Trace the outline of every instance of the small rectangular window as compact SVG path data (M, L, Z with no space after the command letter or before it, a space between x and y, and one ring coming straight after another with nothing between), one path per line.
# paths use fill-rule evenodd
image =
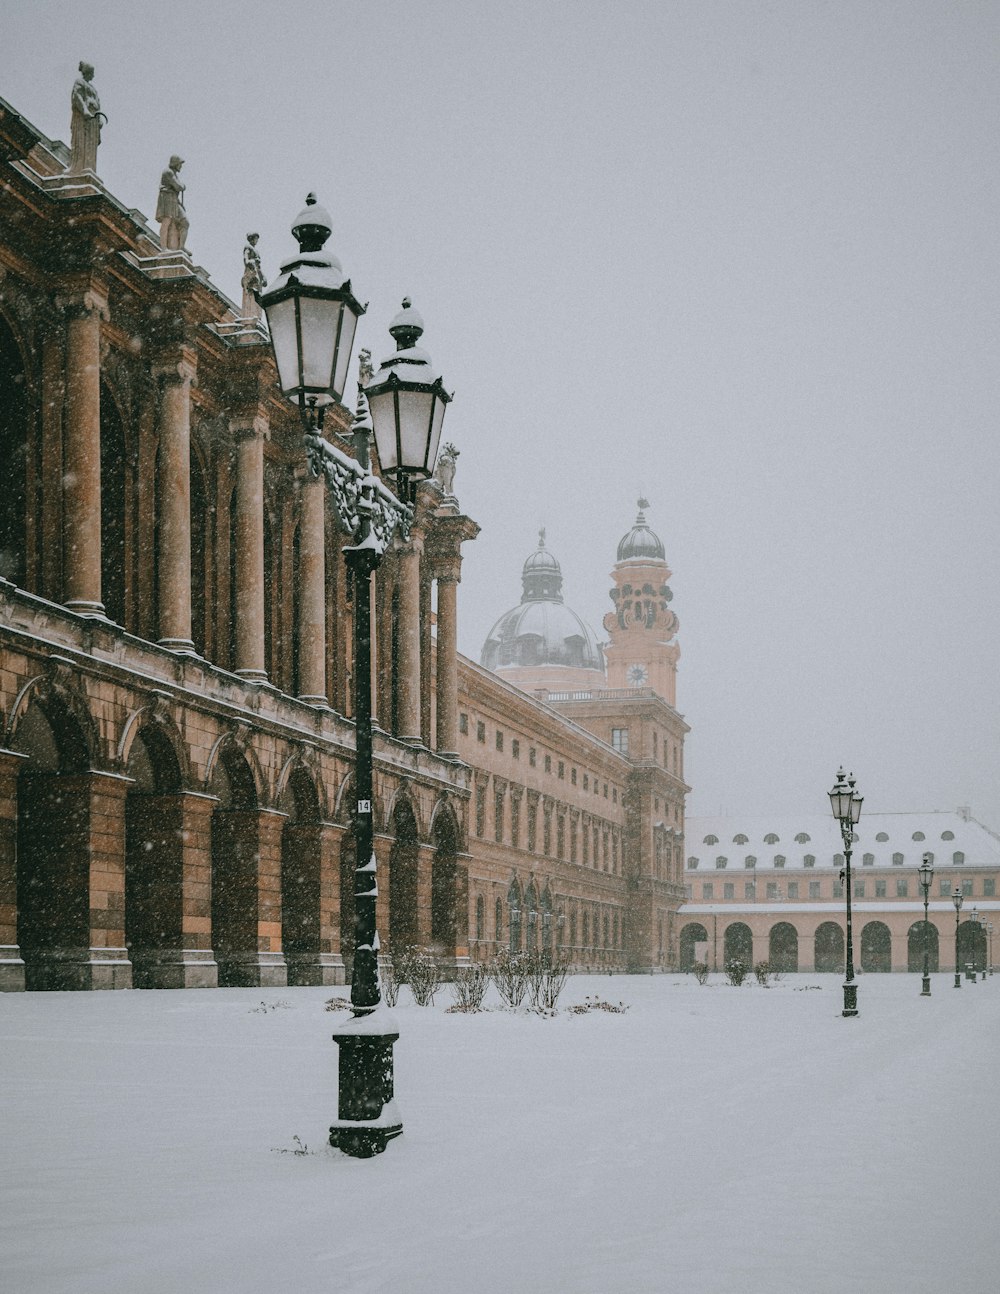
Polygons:
M504 748L504 737L502 731L498 730L496 732L495 739L496 751L502 752Z
M629 748L629 732L627 728L612 728L611 733L611 743L614 750L622 754L628 754Z
M767 900L777 900L778 896L778 886L776 882L766 882L766 896Z
M723 886L723 895L724 899L735 899L735 884L727 882Z
M519 739L512 739L511 748L512 757L516 760L519 759L520 751Z
M459 717L459 730L462 735L467 735L469 730L469 722L467 713L461 713Z
M896 881L896 897L908 897L908 879L905 877L898 877Z
M752 880L744 883L744 896L746 900L753 900L755 896L755 884Z
M875 898L884 898L887 894L887 884L885 878L877 878L875 881Z
M544 770L547 774L551 773L552 769L552 763L551 756L547 753L544 757Z
M990 877L991 878L984 878L983 885L983 893L984 897L995 897L995 879Z
M477 721L476 732L477 741L481 743L485 743L486 737L486 727L484 721Z
M939 895L946 898L951 896L952 891L951 880L943 877L939 879Z
M589 788L589 776L586 772L583 775L583 790L588 792Z
M529 751L529 766L534 767L536 766L536 749L530 746Z
M964 897L973 897L973 878L963 878L961 883L962 887L962 893Z
M853 896L856 898L864 898L865 894L865 883L864 879L855 879L853 886Z
M603 797L608 798L609 791L608 784L606 781L603 785Z
M560 780L564 780L565 776L565 765L563 761L558 761L558 770L557 775Z
M577 783L577 770L575 767L571 769L571 784L575 786Z
M799 897L799 882L788 882L788 898L791 900L797 900Z
M833 899L844 898L844 883L839 879L835 879L833 882Z
M817 900L821 897L821 883L817 881L809 881L809 898Z
M704 900L712 900L714 896L714 885L710 882L706 882L702 887Z

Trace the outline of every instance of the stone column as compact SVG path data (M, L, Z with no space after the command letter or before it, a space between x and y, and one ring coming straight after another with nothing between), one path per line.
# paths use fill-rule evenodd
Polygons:
M92 289L63 303L67 312L66 362L66 408L63 465L64 508L63 512L64 600L66 607L85 615L103 616L101 576L100 336L102 320L110 319L106 298Z
M236 547L235 561L237 621L234 634L236 647L235 672L252 681L266 682L264 654L263 459L263 445L270 432L265 416L258 416L252 419L233 420L231 427L237 442L237 470L235 535Z
M22 766L27 762L27 757L10 751L0 751L0 991L22 991L25 987L25 968L18 944L17 927L17 779Z
M325 484L323 478L309 476L302 481L300 497L299 603L298 612L299 658L299 699L315 704L327 705L325 681L326 651Z
M398 737L402 740L420 744L421 738L420 565L423 543L421 535L413 534L408 542L398 549L397 681Z
M436 688L436 742L438 754L445 756L457 756L457 585L459 577L457 563L438 574Z
M179 357L160 365L154 372L162 383L159 416L159 448L157 494L159 521L157 561L159 580L158 628L160 646L193 655L191 599L190 451L190 391L196 376L196 354L185 346Z

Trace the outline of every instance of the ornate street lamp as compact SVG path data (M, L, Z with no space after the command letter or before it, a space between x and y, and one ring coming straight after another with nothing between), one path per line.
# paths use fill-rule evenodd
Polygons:
M972 968L972 982L976 982L976 978L978 970L978 963L976 955L977 947L976 932L978 931L979 915L977 905L974 905L969 919L971 922L971 939L972 947L969 953L971 960L969 964Z
M954 988L961 988L961 976L959 958L959 929L960 913L963 903L963 896L960 884L956 882L952 897L956 915L955 938L955 975Z
M843 1017L853 1017L858 1015L857 1000L857 987L854 980L851 890L851 858L854 826L859 822L863 797L856 793L854 775L846 776L842 766L838 771L836 783L829 794L833 816L838 820L841 830L845 856L846 930L846 956Z
M924 910L923 943L923 972L921 996L930 996L931 992L929 972L929 932L928 909L929 894L933 878L932 855L924 852L921 865L918 872L920 885L923 892Z
M371 679L371 578L396 530L407 535L413 516L412 503L400 501L371 471L370 444L374 434L381 456L386 417L370 409L365 384L373 375L367 351L362 352L357 408L352 427L353 458L331 444L322 435L325 407L342 400L357 321L365 308L355 298L338 260L322 250L332 228L329 216L311 193L292 230L301 252L283 264L278 279L262 294L282 392L300 408L311 474L324 476L341 528L354 539L343 551L353 591L354 707L356 740L355 883L355 950L351 989L352 1018L333 1033L339 1049L338 1118L330 1128L329 1142L351 1156L368 1157L384 1150L386 1143L403 1131L393 1098L393 1045L399 1034L381 1008L376 919L377 886L372 817L373 774ZM410 434L400 436L392 467L403 484L428 476L433 470L446 396L435 374L433 418L436 438L419 446ZM428 408L421 382L395 382L392 415L407 430L420 423ZM430 369L429 356L404 361Z
M991 921L987 926L989 949L989 975L993 977L994 971L993 967L992 948L992 942L993 924Z

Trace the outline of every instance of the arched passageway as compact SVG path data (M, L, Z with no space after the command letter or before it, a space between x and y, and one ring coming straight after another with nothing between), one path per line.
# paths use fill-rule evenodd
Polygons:
M794 926L788 922L779 922L772 927L769 937L769 964L773 973L793 973L798 971L798 935Z
M924 959L925 922L921 919L910 926L907 936L907 964L909 972L923 973ZM926 924L926 935L928 958L928 973L939 971L939 937L937 927L929 920Z
M888 973L892 970L891 947L891 936L888 926L879 921L869 921L864 926L861 933L861 943L860 968L864 973Z
M734 960L742 962L746 966L750 968L753 964L753 946L752 933L749 926L741 922L734 922L726 928L724 939L724 962L728 963Z
M289 985L312 985L330 982L322 973L323 955L331 953L328 931L324 931L322 881L324 845L319 799L314 782L307 772L300 768L291 773L281 801L281 809L286 815L281 836L281 887L282 947L286 962Z
M92 770L84 731L69 707L54 695L33 700L19 721L12 747L27 757L17 779L16 877L17 935L28 989L79 989L129 987L132 981L125 945L124 916L124 815L125 781Z
M133 739L126 769L132 781L125 800L125 939L133 969L133 985L138 988L182 987L186 981L179 969L183 964L185 912L184 877L186 824L177 756L164 732L156 724L146 724Z
M820 973L842 973L845 969L845 935L842 927L836 922L828 921L820 924L816 931L814 939L814 962L815 970Z
M280 951L280 860L272 857L271 838L264 840L253 775L245 756L231 743L221 750L210 786L219 803L212 816L211 841L211 898L213 942L220 986L250 986L287 983L284 961Z
M692 971L695 963L706 959L708 935L704 926L699 923L687 923L680 931L680 968L682 972Z
M419 841L415 814L408 800L402 797L396 803L393 813L393 840L389 864L389 948L392 953L399 953L420 943L418 916L418 883Z
M434 850L431 879L431 942L438 955L448 958L466 954L468 944L468 898L466 872L458 865L458 825L450 809L441 808L435 816L432 828Z

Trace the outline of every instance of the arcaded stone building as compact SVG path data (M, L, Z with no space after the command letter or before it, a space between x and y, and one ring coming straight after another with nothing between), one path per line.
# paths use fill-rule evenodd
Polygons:
M185 251L186 219L174 201L158 232L105 188L90 153L80 161L0 100L0 428L8 474L0 516L0 988L77 988L339 983L350 971L353 923L351 595L340 550L345 541L326 482L308 475L297 413L278 394L269 341L248 294L235 306ZM425 945L453 964L506 947L556 950L574 966L646 969L674 964L683 849L683 720L673 708L674 644L662 548L641 519L617 556L611 636L635 669L610 689L594 633L560 607L559 570L542 546L534 557L533 602L506 642L517 655L544 621L537 674L508 674L514 658L474 665L456 652L462 547L478 533L443 475L421 487L411 537L388 552L375 583L375 809L382 950ZM178 183L173 158L162 183Z

